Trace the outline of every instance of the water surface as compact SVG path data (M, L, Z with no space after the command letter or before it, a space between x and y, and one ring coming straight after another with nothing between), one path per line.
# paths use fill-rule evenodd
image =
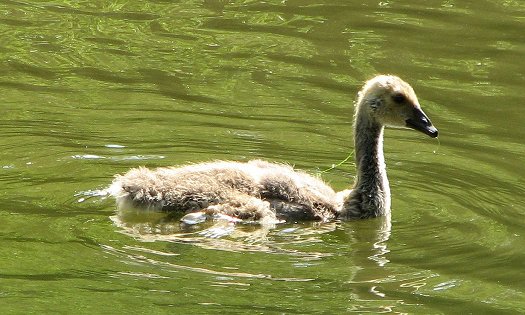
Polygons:
M0 238L0 310L5 314L48 313L237 313L286 314L370 312L432 314L513 314L525 312L523 264L525 243L524 121L525 47L523 40L525 5L522 1L407 1L268 1L196 1L89 2L5 1L0 8L0 88L2 92L0 126L0 212L3 217ZM246 160L257 158L289 163L314 174L340 161L352 151L352 103L362 82L378 73L395 73L413 85L425 110L440 131L439 142L406 130L387 130L385 148L393 198L391 221L384 218L356 222L285 224L269 230L255 226L219 226L230 235L216 235L213 224L205 224L189 231L154 214L123 221L116 216L114 201L95 195L111 182L113 175L139 165L153 167L219 159ZM351 161L322 176L339 191L353 182L354 166Z

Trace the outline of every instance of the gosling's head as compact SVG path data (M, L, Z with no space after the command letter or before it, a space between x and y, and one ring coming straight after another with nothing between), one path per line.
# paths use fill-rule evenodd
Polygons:
M415 93L410 85L398 77L391 75L379 75L366 82L359 94L357 103L359 107L357 110L361 113L367 115L371 120L384 126L401 127L408 127L422 132L433 138L438 137L438 131L432 124L430 120L422 110Z

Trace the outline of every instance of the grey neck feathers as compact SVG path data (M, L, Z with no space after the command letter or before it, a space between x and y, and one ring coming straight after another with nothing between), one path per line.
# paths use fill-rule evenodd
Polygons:
M354 127L355 156L357 173L353 190L344 202L341 215L347 218L362 218L382 216L389 212L390 208L390 192L383 152L383 133L384 127L374 121L365 113L357 112Z

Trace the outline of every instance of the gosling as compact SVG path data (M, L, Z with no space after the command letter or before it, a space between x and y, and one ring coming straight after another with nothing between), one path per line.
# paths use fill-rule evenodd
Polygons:
M310 220L322 221L360 219L382 216L390 213L391 197L383 151L383 134L385 126L406 127L419 131L433 138L438 137L438 132L422 109L411 86L395 75L379 75L366 82L357 96L354 119L354 140L356 175L352 188L337 193L320 179L286 165L257 160L245 162L219 161L175 167L163 167L152 170L142 167L132 169L125 174L116 176L109 190L110 194L115 196L118 210L132 208L180 212L184 222L190 222L192 218L227 217L234 221L270 223Z

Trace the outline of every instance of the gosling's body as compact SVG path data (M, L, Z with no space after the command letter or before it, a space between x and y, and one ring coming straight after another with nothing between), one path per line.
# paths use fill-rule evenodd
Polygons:
M410 86L398 77L381 75L368 81L358 95L354 118L354 139L357 175L352 190L345 190L337 193L320 179L294 169L290 166L255 160L244 163L223 161L152 170L145 168L132 169L128 173L116 177L110 189L111 194L117 198L118 209L132 207L189 213L203 211L208 215L221 214L243 220L277 222L281 221L346 219L374 217L384 215L390 211L390 192L383 153L383 134L385 126L397 126L413 128L432 137L437 137L437 130L420 108L416 95Z
M271 222L285 220L329 220L335 218L342 204L334 190L319 179L294 169L288 165L271 163L259 160L253 160L245 163L226 161L221 161L169 168L160 168L153 170L142 168L133 169L123 176L117 178L112 190L122 193L117 198L119 208L145 208L169 211L180 211L185 213L203 210L210 215L219 213L244 220L252 221L267 220Z

